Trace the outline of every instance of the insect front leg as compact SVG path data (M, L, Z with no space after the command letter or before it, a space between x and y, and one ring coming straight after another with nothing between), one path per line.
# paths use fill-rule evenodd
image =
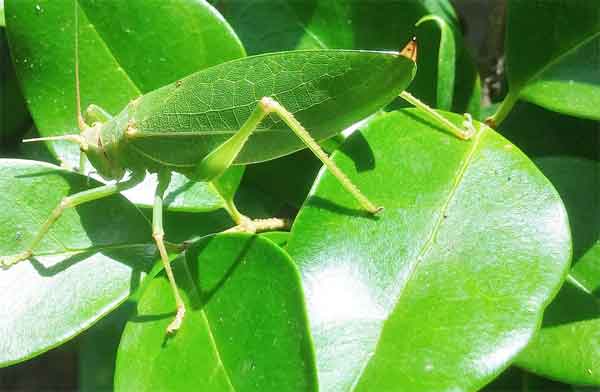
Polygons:
M158 181L153 208L153 236L160 254L163 265L173 292L176 303L176 316L168 326L166 332L170 334L176 332L180 327L184 318L186 309L177 287L164 242L164 233L162 221L163 215L163 200L164 194L169 184L171 177L171 173L167 171L163 171L158 174Z
M335 164L291 113L275 100L269 97L263 97L256 108L237 133L204 158L197 167L195 172L196 178L208 180L216 177L222 173L232 164L251 134L265 117L272 113L280 117L304 143L322 162L338 180L347 191L352 194L365 210L372 214L378 213L382 208L374 205L351 181Z
M28 259L34 255L34 251L51 227L60 217L66 209L75 207L81 204L107 197L133 187L142 181L144 176L142 175L133 175L129 180L108 185L102 186L84 191L65 197L53 211L44 223L41 228L24 251L15 255L7 256L0 256L0 266L7 268L17 263Z

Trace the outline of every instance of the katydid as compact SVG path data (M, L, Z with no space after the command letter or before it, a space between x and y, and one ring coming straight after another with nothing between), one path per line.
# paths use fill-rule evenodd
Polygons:
M377 214L382 208L372 203L332 161L315 140L326 139L383 107L398 95L425 111L459 137L468 139L473 132L467 117L466 130L460 129L403 90L407 87L416 71L416 41L412 39L402 52L378 52L343 50L315 50L274 53L235 60L200 71L135 99L113 118L94 104L87 110L96 121L90 125L84 120L81 110L79 73L78 10L75 2L75 78L78 122L81 133L29 140L67 140L77 144L100 176L114 182L65 197L47 219L24 251L16 255L0 256L0 265L7 267L32 257L37 246L64 210L126 190L140 183L148 172L157 174L159 179L154 198L152 227L154 239L173 292L177 308L176 315L167 328L167 334L178 330L184 318L185 308L174 279L165 245L162 221L163 211L163 198L173 172L181 173L194 181L213 181L232 165L245 165L272 159L309 147L367 213ZM236 225L235 229L252 232L281 228L286 223L280 219L253 220L240 213L234 205L229 205L227 209ZM356 93L354 86L348 83L350 73L364 75L363 82L376 92L367 99ZM317 73L319 78L307 79L305 71L307 67L324 67L328 72ZM329 121L331 111L339 114L335 122Z

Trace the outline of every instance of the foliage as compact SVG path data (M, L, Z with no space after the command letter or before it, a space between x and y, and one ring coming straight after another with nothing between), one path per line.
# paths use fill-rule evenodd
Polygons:
M176 307L151 234L151 208L156 178L152 175L132 190L68 210L55 224L30 259L0 272L0 374L71 340L78 341L80 389L254 391L355 391L504 390L528 384L530 388L577 388L566 385L600 385L600 130L598 126L600 98L600 9L588 0L507 1L506 48L508 92L486 123L473 121L478 131L470 141L457 140L440 122L394 98L405 88L461 128L465 111L480 119L481 89L477 69L465 45L458 18L449 0L358 1L344 0L179 0L151 3L141 0L123 2L6 0L0 44L12 61L2 73L7 117L0 130L3 157L0 161L0 256L21 251L64 196L99 185L88 162L85 176L74 171L80 157L73 145L58 141L25 148L14 144L27 132L47 136L77 133L73 12L78 12L82 106L100 105L114 116L141 94L158 110L165 108L158 87L177 88L186 75L197 72L198 88L189 99L207 103L207 112L233 110L212 120L224 134L236 131L237 116L263 96L274 94L316 137L335 162L366 195L385 209L375 217L367 214L308 150L299 151L298 139L281 123L254 137L238 163L213 183L193 182L177 174L166 193L165 231L175 275L189 312L176 335L164 335ZM251 218L281 216L293 222L289 231L255 234L223 233L232 226L232 203ZM395 54L416 33L419 45L417 65ZM161 146L171 156L190 156L197 150L190 142L170 145ZM203 148L208 152L226 138L212 133Z

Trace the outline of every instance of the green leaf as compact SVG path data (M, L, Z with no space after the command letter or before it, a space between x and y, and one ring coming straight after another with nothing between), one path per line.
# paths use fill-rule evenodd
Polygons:
M267 239L245 235L220 235L203 239L187 251L186 258L180 257L173 262L176 279L187 307L186 317L181 328L174 337L165 337L165 329L174 314L175 305L167 279L162 274L149 283L139 301L137 314L128 323L121 341L117 359L116 390L193 390L201 386L202 390L219 391L316 391L316 383L312 345L308 330L298 272L288 255Z
M0 270L0 287L3 294L0 303L0 367L28 359L62 343L83 331L126 299L155 260L155 248L152 242L149 223L123 196L113 196L65 211L36 250L36 256L29 261L22 262L6 270ZM31 161L2 159L0 163L0 203L2 212L0 230L0 255L8 255L23 251L54 208L64 196L99 184L94 181L52 165Z
M597 108L600 103L600 74L597 70L600 66L600 9L595 1L583 0L547 0L542 2L510 0L508 8L506 44L506 66L510 92L500 109L493 118L498 125L510 111L517 99L521 98L555 111L585 118L600 119Z
M269 232L261 233L260 236L266 238L267 238L274 243L283 248L286 246L289 238L289 232L284 232L272 231L274 232Z
M436 100L435 104L436 108L444 110L450 110L452 106L452 100L454 91L455 73L456 44L453 32L449 24L441 17L434 15L427 15L419 20L416 25L424 27L428 22L432 22L439 28L440 32L438 58L438 63L436 69L438 77L437 82Z
M481 392L513 392L517 391L528 392L574 392L578 390L574 387L547 379L542 378L533 374L524 371L516 367L510 367L491 383L481 390Z
M518 358L516 364L539 374L573 384L600 385L600 303L600 200L600 161L595 161L564 157L537 158L536 162L557 187L567 206L572 229L575 248L574 259L576 263L572 268L565 284L556 298L545 312L543 327L526 349Z
M81 336L78 343L78 390L84 392L112 391L118 345L127 320L135 310L135 302L130 299L109 315L101 320Z
M215 185L207 182L197 182L189 181L185 176L178 173L173 173L170 184L165 194L164 205L168 210L174 211L200 212L217 210L226 207L225 197L230 198L235 194L242 178L244 171L244 167L238 166L227 170L215 183L220 185L218 190ZM154 196L157 185L157 179L156 174L149 174L140 185L123 193L130 201L142 207L151 208L154 201Z
M234 32L217 11L205 1L179 0L167 3L149 3L143 0L120 2L100 2L88 0L78 0L80 29L79 35L82 103L84 109L91 103L101 106L111 114L117 114L134 98L197 71L225 61L245 56L245 52ZM40 134L46 136L79 132L76 119L74 72L74 8L72 2L56 1L19 0L8 2L6 10L8 35L17 68L17 73ZM215 195L204 186L190 183L183 186L190 189L190 195L180 194L173 208L187 210L204 210L214 208ZM79 163L79 147L62 142L56 142L51 145L53 151L61 160L74 167ZM144 194L146 188L153 187L149 180L132 193ZM133 198L145 206L152 194ZM184 179L178 178L175 183L181 186Z
M471 58L464 47L458 25L458 19L450 2L446 0L397 0L376 2L348 0L306 0L302 1L290 0L265 1L261 0L221 0L217 5L233 26L251 54L296 49L339 49L398 50L415 35L415 24L426 15L433 14L442 19L448 28L453 31L453 38L456 42L456 52L454 57L440 58L440 54L447 55L447 34L435 28L423 26L417 30L420 49L418 63L419 71L408 90L429 104L434 105L440 100L446 105L449 97L452 105L443 108L461 112L468 111L477 117L479 110L480 88L476 69ZM438 70L439 62L456 63L456 76ZM456 84L447 83L449 77L456 78ZM255 23L259 19L269 23ZM443 93L443 98L437 95Z
M568 267L571 248L566 212L558 195L549 182L527 158L511 144L492 130L478 123L479 135L469 142L463 142L431 125L424 114L413 109L387 115L373 121L364 132L352 135L334 157L336 163L372 201L386 209L375 218L363 214L350 195L346 194L330 173L323 171L292 228L288 249L301 271L316 350L321 388L328 391L341 390L476 390L496 376L528 342L540 323L543 309L558 290ZM448 118L458 124L463 118L448 114Z
M600 153L598 149L600 138L600 129L597 122L569 117L545 110L530 104L519 104L506 122L502 124L501 131L528 154L555 186L566 206L573 237L573 264L565 285L545 313L543 327L526 349L517 359L517 364L537 373L566 382L580 384L600 384L600 375L597 371L600 363L600 312L598 292L600 285L600 186Z
M10 55L8 44L4 27L0 24L0 64L2 67L0 71L0 85L2 89L0 96L0 107L2 111L0 114L0 150L4 150L10 145L15 143L27 130L31 123L31 119L29 114L22 94L19 87ZM3 10L0 6L0 23L3 19Z

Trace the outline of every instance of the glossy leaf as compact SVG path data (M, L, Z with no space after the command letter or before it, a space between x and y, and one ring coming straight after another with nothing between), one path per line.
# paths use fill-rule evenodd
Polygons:
M418 65L420 69L408 90L431 105L435 105L440 99L445 105L449 96L452 105L443 108L461 112L468 111L478 116L480 91L477 72L469 55L464 47L458 26L458 19L450 2L446 0L421 1L415 0L369 2L349 0L280 0L274 1L252 0L219 0L216 5L232 24L251 54L296 49L313 49L336 48L343 49L398 50L417 33L420 47ZM448 55L446 50L439 51L440 45L445 46L437 28L426 26L415 29L415 24L423 17L432 14L440 17L453 32L458 45L454 57L441 58L437 54ZM449 75L438 69L438 62L456 63L456 84L448 83ZM438 92L443 92L444 99L437 96ZM259 19L269 23L255 23Z
M35 251L37 256L0 272L0 290L3 294L0 300L0 367L30 358L62 343L83 331L126 299L155 260L155 250L147 220L123 196L113 196L66 211ZM0 233L0 255L9 255L22 251L60 200L65 196L99 184L94 181L52 165L32 161L14 160L0 160L0 202L2 206Z
M31 119L27 110L24 99L19 87L12 62L10 56L8 44L4 27L2 27L3 11L0 6L0 55L2 68L0 70L0 84L2 88L0 96L0 151L9 145L14 144L18 139L22 135L26 132L31 123Z
M566 157L537 158L536 162L557 187L567 207L574 237L575 251L575 263L570 272L567 281L556 298L545 313L543 327L526 349L518 358L516 364L539 374L573 384L600 385L600 305L600 192L600 162Z
M151 3L141 0L122 2L98 2L87 0L78 0L80 28L79 33L82 102L84 108L93 103L115 115L132 99L201 69L229 60L244 56L244 50L234 32L213 7L203 0L181 0L165 3ZM72 2L54 1L15 0L7 2L7 27L19 78L41 136L72 133L78 133L76 118L74 72L74 8ZM206 210L214 207L215 197L205 186L190 183L184 186L191 189L190 194L178 196L183 203L176 202L173 208L188 210ZM73 167L79 164L78 146L55 141L51 148L59 158ZM153 188L153 183L149 180L132 193L139 193L132 199L145 205L153 195L145 195L145 188ZM185 179L179 178L176 183L181 184Z
M435 108L449 111L452 107L452 103L454 91L455 77L456 44L454 34L451 27L446 20L438 16L433 15L429 15L420 19L417 23L417 27L433 23L439 28L440 32L438 56L437 69L437 84Z
M373 121L365 131L351 136L341 150L334 154L334 160L373 201L386 209L377 217L367 216L329 173L323 171L294 224L287 248L301 271L316 350L321 389L329 391L366 390L406 391L439 390L477 390L501 372L530 339L539 325L543 310L562 283L569 262L571 247L566 213L558 195L549 182L527 158L511 144L492 130L478 123L480 132L471 142L463 142L443 132L414 109L389 114ZM458 115L448 115L456 123L462 121Z
M598 292L600 285L600 154L599 148L600 130L596 122L569 117L541 109L531 104L521 104L516 107L513 114L502 126L502 132L527 152L542 171L556 187L567 208L573 239L573 264L565 285L545 313L543 327L528 347L517 359L517 364L537 373L566 382L580 384L600 384L600 375L597 371L600 365L600 349L598 345L600 338L600 312Z
M500 109L493 118L498 124L505 118L518 98L522 98L552 110L585 118L600 119L597 108L600 103L600 75L597 71L600 67L600 9L594 1L582 0L562 1L558 0L534 1L511 0L508 5L506 44L506 63L509 93Z
M229 169L217 180L213 184L206 182L194 182L190 181L184 176L178 173L173 173L171 181L165 194L164 207L171 211L178 211L197 212L210 211L225 208L225 204L224 197L230 197L236 192L244 172L244 167L237 166ZM154 200L154 195L157 185L157 179L156 174L149 174L141 184L130 190L123 192L124 196L137 205L148 208L152 207ZM215 184L220 184L219 189L215 189Z
M287 254L267 239L247 235L221 235L203 239L187 251L186 259L180 257L173 262L176 277L188 309L182 327L174 337L165 338L165 329L174 313L175 305L167 279L162 274L150 283L140 298L137 314L127 324L119 349L117 361L116 390L189 390L198 389L216 391L316 391L314 360L302 297L298 272Z
M576 392L580 390L576 387L557 382L537 376L522 370L516 367L510 367L491 383L479 391L481 392L514 392L518 391L529 392Z
M108 316L100 321L82 335L78 343L78 390L84 392L112 391L118 345L127 320L135 310L135 302L130 299Z
M289 232L273 231L275 232L269 232L261 233L260 235L268 239L279 246L283 248L286 246L289 239Z

